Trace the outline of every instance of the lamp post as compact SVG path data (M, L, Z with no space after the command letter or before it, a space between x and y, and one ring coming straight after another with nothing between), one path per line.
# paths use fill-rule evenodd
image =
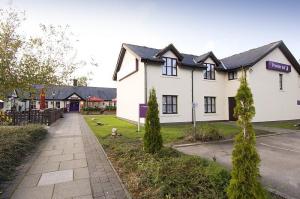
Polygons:
M55 92L53 90L52 95L52 100L53 98L52 104L52 108L54 111L54 102Z

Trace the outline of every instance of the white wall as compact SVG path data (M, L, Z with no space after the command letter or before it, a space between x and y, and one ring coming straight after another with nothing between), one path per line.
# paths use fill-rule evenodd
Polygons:
M218 71L215 71L215 80L212 80L204 79L204 70L201 71L197 70L194 74L194 100L198 105L196 109L196 120L199 121L225 120L226 107L225 94L225 86L226 82L227 73L222 72ZM205 96L214 97L216 97L216 113L205 113L204 108L204 98ZM217 64L210 58L208 58L204 63Z
M297 102L300 98L300 80L299 75L293 67L291 73L283 73L283 91L279 90L279 71L266 70L266 61L273 61L285 64L291 65L279 49L276 49L260 61L251 68L252 72L247 71L247 78L254 97L254 104L256 108L256 114L253 120L254 122L283 120L300 119L300 107ZM192 72L191 68L181 67L179 66L177 70L177 76L166 76L162 75L162 65L147 64L146 67L148 96L151 88L155 88L160 112L160 119L161 123L183 122L192 122ZM228 80L228 72L216 71L215 80L206 80L203 76L204 71L198 69L194 71L194 100L198 105L196 108L196 117L197 121L229 120L229 116L228 97L234 97L240 84L239 79L232 80ZM123 118L135 121L138 121L138 104L145 102L144 63L139 61L139 71L120 81L118 76L117 87L117 97L118 101L117 116ZM177 95L178 110L178 114L162 114L162 95ZM204 113L204 96L209 96L216 97L216 113ZM135 55L130 50L126 50L124 61L128 66L129 60L134 60L130 63L135 66ZM170 51L163 56L176 58L176 56ZM212 59L208 58L204 63L214 63ZM242 71L238 71L238 78L242 76Z
M120 81L123 76L119 77L118 72L117 77L117 100L118 98L117 107L117 117L119 117L134 121L138 121L138 110L139 104L145 102L145 98L144 91L145 93L144 84L144 63L139 60L139 67L138 71L125 78ZM135 58L136 58L135 54L128 49L125 53L121 68L122 70L123 65L128 66L131 62L131 65L135 66Z
M160 115L160 123L183 122L192 122L192 76L191 69L180 67L177 68L177 76L168 76L162 75L162 65L148 65L147 68L147 75L148 95L149 97L149 92L151 88L155 88L159 107ZM162 95L177 95L177 102L178 114L162 114ZM172 52L168 51L162 56L166 57L177 58Z
M249 84L252 90L256 110L256 114L253 120L254 122L263 121L287 120L296 119L300 119L300 106L297 104L297 100L300 100L299 76L293 65L290 73L285 73L266 69L266 61L273 61L285 64L291 65L291 64L283 54L280 49L277 48L264 58L252 67L252 72L249 72ZM279 73L283 74L283 90L279 90Z

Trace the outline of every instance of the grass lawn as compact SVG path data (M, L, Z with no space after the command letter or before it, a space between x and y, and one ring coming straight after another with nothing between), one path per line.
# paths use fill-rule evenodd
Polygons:
M254 123L254 125L268 127L281 128L285 129L300 130L300 128L296 126L295 125L300 123L300 120L289 120L287 121L282 121L266 122L262 122Z
M91 128L100 138L104 138L111 135L112 128L117 128L119 133L128 138L142 138L144 133L144 129L142 126L140 132L137 132L137 125L128 122L117 118L113 115L95 115L93 116L84 116L87 122ZM192 128L192 124L175 124L170 125L161 125L161 132L163 137L164 143L175 142L183 138L188 130ZM221 122L210 122L209 124L213 126L218 129L223 137L228 138L232 137L239 132L239 128L233 125L229 125ZM208 123L205 122L201 123L197 123L197 127ZM96 124L96 121L103 123L105 125L101 126Z

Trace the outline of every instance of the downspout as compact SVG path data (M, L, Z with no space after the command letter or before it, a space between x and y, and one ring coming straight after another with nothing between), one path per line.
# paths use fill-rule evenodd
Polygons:
M144 95L145 99L144 100L146 105L147 103L147 89L148 91L147 86L147 62L144 62L144 86L145 90L144 93L145 91Z
M192 99L192 124L194 120L194 114L193 113L194 109L193 111L194 101L194 67L192 70L192 97L191 95Z

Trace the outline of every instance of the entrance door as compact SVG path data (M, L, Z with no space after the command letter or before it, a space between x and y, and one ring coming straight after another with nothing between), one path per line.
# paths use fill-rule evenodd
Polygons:
M236 102L234 97L228 97L229 112L229 120L231 121L235 121L238 119L234 117L234 109L236 105Z
M77 101L72 101L71 100L70 105L69 111L72 112L78 112L79 110L79 102Z

